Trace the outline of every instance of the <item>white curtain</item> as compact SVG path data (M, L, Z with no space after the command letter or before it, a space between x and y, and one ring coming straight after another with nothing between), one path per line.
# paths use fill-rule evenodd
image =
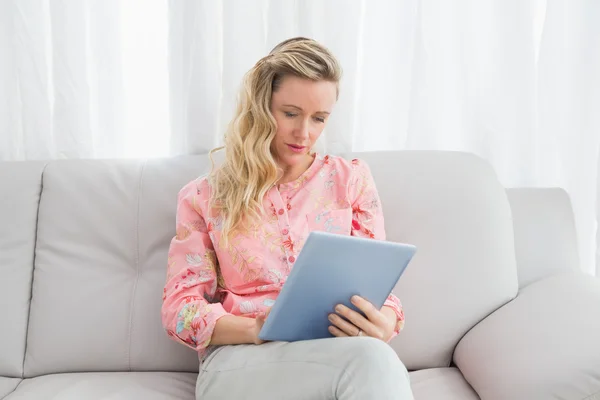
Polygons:
M48 159L61 158L106 158L162 155L169 142L169 118L167 45L168 37L167 21L168 5L166 1L122 0L0 0L0 160Z
M600 267L596 230L600 205L600 4L597 0L269 0L0 0L0 160L76 157L149 157L202 152L220 144L225 125L231 116L242 74L281 40L300 35L319 39L338 56L344 69L340 100L326 132L326 148L331 152L402 149L432 149L472 151L491 162L504 186L561 186L569 192L574 205L583 265L589 273Z

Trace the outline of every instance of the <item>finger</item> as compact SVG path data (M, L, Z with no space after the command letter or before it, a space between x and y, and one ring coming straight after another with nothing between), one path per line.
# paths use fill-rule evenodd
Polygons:
M351 298L351 302L360 310L362 311L370 322L379 327L386 327L388 322L384 314L371 303L367 300L359 296L356 295Z
M335 326L330 326L329 328L329 332L336 337L347 337L349 336Z
M337 328L349 336L357 336L360 328L343 319L343 318L336 314L330 314L329 319L333 326Z
M370 333L376 328L369 320L359 313L343 305L339 305L335 309L336 313L342 316L358 329L360 329L366 333ZM354 330L354 335L356 332Z
M264 325L264 324L266 320L266 315L261 313L256 316L256 319L257 321L261 326Z

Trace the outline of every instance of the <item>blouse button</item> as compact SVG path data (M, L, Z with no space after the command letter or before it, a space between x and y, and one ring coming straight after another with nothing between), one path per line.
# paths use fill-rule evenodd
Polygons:
M288 235L289 232L288 229L283 229L282 232L283 235Z
M290 256L288 260L289 260L290 263L294 263L295 259L295 258L294 256Z
M278 213L279 215L283 215L284 214L284 210L283 209L279 209Z

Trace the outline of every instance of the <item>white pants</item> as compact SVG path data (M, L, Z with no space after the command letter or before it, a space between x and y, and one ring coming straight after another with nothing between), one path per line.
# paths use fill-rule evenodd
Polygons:
M201 366L196 388L196 400L231 399L265 400L336 399L344 400L355 399L372 399L383 400L388 399L409 400L413 399L408 372L392 348L382 341L366 337L353 337L349 338L335 338L288 343L274 342L257 345L238 345L221 347L208 357Z

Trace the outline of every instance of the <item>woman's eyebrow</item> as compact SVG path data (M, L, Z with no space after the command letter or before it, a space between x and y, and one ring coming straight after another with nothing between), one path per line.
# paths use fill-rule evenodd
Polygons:
M285 104L283 106L285 107L289 107L294 108L300 111L303 111L302 108L294 105L289 104Z
M288 104L283 104L283 107L290 107L296 109L300 111L302 111L304 110L300 107L294 105ZM325 114L329 115L331 113L327 111L319 111L315 113L318 114Z

